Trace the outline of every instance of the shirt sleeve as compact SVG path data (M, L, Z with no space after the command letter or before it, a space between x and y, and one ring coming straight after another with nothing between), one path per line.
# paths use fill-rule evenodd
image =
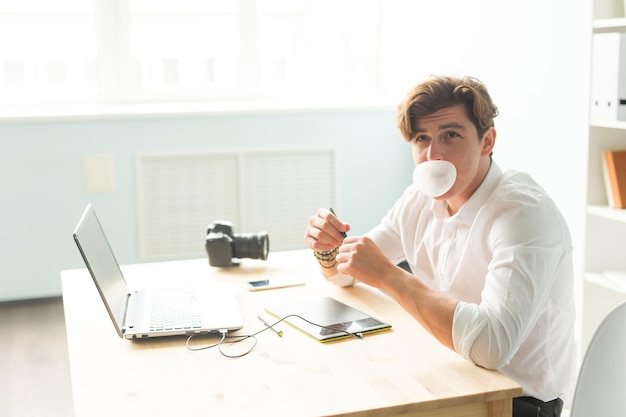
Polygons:
M338 273L330 277L325 277L327 281L335 285L342 287L347 287L354 286L356 282L356 280L350 276L340 273Z
M459 354L488 369L498 369L508 364L535 325L539 316L543 313L555 279L566 268L571 257L571 240L566 226L559 213L549 204L507 204L494 219L492 226L487 235L493 252L479 304L458 302L453 321L453 339L455 348Z

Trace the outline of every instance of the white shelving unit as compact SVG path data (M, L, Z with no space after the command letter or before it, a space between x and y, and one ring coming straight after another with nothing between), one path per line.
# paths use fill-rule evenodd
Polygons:
M589 125L585 238L582 333L582 352L584 352L600 321L619 303L626 300L626 210L609 207L602 165L602 152L611 149L626 149L626 121L607 121L591 120ZM594 0L594 18L591 33L619 32L626 33L625 0ZM609 277L604 273L608 271L623 271L624 282L616 281L616 275Z
M626 30L626 17L619 17L615 18L599 18L594 20L593 25L593 29L595 33L606 32L622 31Z

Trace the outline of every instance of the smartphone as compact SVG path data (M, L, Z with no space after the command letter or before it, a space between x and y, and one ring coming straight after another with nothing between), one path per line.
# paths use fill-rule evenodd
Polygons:
M251 291L270 290L268 289L282 288L301 285L304 285L304 281L296 278L271 278L271 279L251 281L244 282L244 286L247 290Z

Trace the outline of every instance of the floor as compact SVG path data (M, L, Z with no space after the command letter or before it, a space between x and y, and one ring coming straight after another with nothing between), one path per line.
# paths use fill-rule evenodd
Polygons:
M0 415L15 417L70 417L74 415L73 409L63 306L61 298L0 304Z

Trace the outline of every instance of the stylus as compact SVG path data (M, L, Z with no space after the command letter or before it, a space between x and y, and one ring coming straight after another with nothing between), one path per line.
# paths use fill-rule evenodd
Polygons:
M334 215L337 217L338 217L332 208L329 208L329 211ZM346 238L347 236L348 235L344 232L340 232L343 237Z
M268 320L265 319L262 315L258 315L258 319L266 326L274 332L280 337L284 336L283 335L283 331L278 329L273 326L269 324Z

